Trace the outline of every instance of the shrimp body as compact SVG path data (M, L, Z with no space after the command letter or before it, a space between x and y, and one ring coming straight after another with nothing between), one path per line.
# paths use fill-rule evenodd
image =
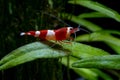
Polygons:
M65 40L70 38L70 35L80 30L79 29L79 28L68 27L64 27L59 29L53 30L47 30L33 31L23 32L19 35L23 36L24 35L28 35L40 38L42 40L49 40L60 41Z

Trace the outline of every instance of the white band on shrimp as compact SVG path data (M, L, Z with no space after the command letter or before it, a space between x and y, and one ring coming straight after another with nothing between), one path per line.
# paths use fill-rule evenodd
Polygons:
M40 33L40 31L36 31L35 33L35 37L39 37Z
M54 30L48 30L47 32L46 39L49 40L57 40L55 38L55 34Z
M20 33L20 36L22 36L26 34L27 33L24 32Z
M73 29L73 27L68 27L67 30L67 34L70 34L70 29Z

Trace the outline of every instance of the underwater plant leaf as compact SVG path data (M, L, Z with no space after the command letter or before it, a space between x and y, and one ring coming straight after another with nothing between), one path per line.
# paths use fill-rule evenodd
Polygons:
M85 58L80 60L73 63L72 66L78 68L94 68L107 69L115 69L119 70L120 68L120 55L106 55L102 56L95 56L91 58Z
M6 69L12 67L16 66L20 64L22 64L26 62L32 61L36 59L43 58L57 58L62 57L68 55L69 52L71 52L73 56L84 58L85 57L100 55L105 55L110 54L100 49L95 48L90 46L78 43L72 42L71 43L66 45L66 43L64 42L60 45L63 47L61 51L60 48L60 46L58 46L59 48L57 49L49 47L49 46L39 42L33 42L35 43L28 44L17 49L13 51L9 54L4 57L0 60L0 70ZM87 51L85 50L88 49ZM69 51L66 51L67 50Z
M91 69L83 68L75 68L71 66L72 64L73 63L79 59L72 57L69 56L69 68L72 69L79 75L86 79L91 80L97 80L98 74L97 74L93 71ZM62 57L62 64L65 64L63 65L68 66L67 63L68 57Z
M80 18L101 18L103 17L106 18L104 17L108 18L108 16L106 16L106 15L99 12L92 12L88 13L83 13L77 16Z
M103 5L97 2L88 0L87 1L83 0L79 0L73 1L75 0L70 0L69 3L74 4L79 4L80 5L88 8L99 12L104 14L114 19L119 22L120 22L120 17L119 13L114 10L110 9L110 8Z
M43 44L39 42L34 42L36 43L31 43L24 46L20 47L16 50L14 50L0 60L0 65L1 65L12 59L16 58L17 57L25 54L25 52L29 52L35 50L44 48L48 48L48 46Z
M105 42L107 43L106 44L110 46L116 53L120 54L120 46L110 43Z
M69 50L71 53L71 55L79 58L83 58L95 56L106 55L110 54L109 53L101 49L94 47L84 44L75 42L71 42L70 44L62 43L63 48Z
M102 79L103 77L103 80L114 80L112 78L109 74L105 73L104 72L104 71L97 69L93 68L95 69L90 69L93 71L98 74Z
M102 29L101 27L87 20L80 18L77 16L72 15L71 20L72 21L85 27L92 31L98 31Z
M97 69L93 69L83 68L76 68L72 67L72 64L80 59L73 57L69 56L69 68L72 69L79 75L86 79L91 80L98 80L99 75L102 79L107 80L112 80L112 78L107 74ZM63 65L68 66L67 63L68 57L62 57L62 64L65 64Z
M16 66L20 64L22 64L26 62L32 61L40 58L57 58L65 56L69 54L71 55L72 53L72 56L77 56L75 57L83 58L95 56L100 55L107 55L110 54L101 49L93 47L87 45L74 42L72 42L69 44L64 42L59 44L63 47L61 48L60 46L57 46L57 43L55 47L57 48L58 47L58 49L55 49L53 46L52 48L47 45L44 44L39 42L33 42L35 43L28 44L17 49L13 51L9 54L2 58L0 61L1 65L0 63L0 70L2 70Z
M39 42L33 42L35 43L28 44L17 49L13 51L9 54L1 59L0 61L1 65L0 66L0 70L2 70L10 68L16 66L20 64L22 64L26 62L32 61L40 58L57 58L62 57L67 55L67 52L59 50L56 50L51 48L46 45Z
M104 33L115 34L120 35L120 31L114 30L102 30L98 32Z
M62 45L64 49L66 49L70 50L72 54L71 55L70 59L69 60L69 65L71 69L72 69L78 74L83 77L87 79L88 78L89 79L90 78L92 80L96 80L98 76L98 74L100 74L103 79L108 80L106 79L112 80L111 77L106 74L103 74L101 71L101 73L97 73L93 71L90 70L92 69L81 68L77 69L79 68L75 68L71 66L71 64L78 60L83 58L83 59L88 57L99 56L108 55L109 53L101 49L97 48L87 45L81 43L73 42L69 45L67 45L63 43ZM62 64L66 65L67 67L67 58L66 57L62 57ZM105 76L102 76L103 75Z
M76 38L76 41L102 41L107 42L120 46L120 39L110 35L111 34L105 33L97 32L93 32L95 33L83 35Z
M120 53L120 49L119 51L120 47L120 39L115 37L109 34L111 33L118 34L119 36L119 32L115 31L116 32L112 31L114 32L108 31L98 31L100 32L95 32L91 34L87 34L79 36L74 40L77 41L88 41L86 42L95 41L102 41L106 43L108 45L114 50L118 53Z
M98 31L102 29L101 27L89 21L84 19L79 16L76 16L71 14L65 13L60 13L64 16L63 17L70 15L72 15L71 19L69 20L71 21L81 25L84 27L85 27L90 30L93 31Z

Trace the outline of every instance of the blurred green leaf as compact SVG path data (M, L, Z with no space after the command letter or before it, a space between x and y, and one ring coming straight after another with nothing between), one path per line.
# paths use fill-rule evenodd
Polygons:
M10 1L8 4L9 13L12 14L13 13L12 8L12 3Z
M91 34L89 34L83 35L76 38L76 41L102 41L107 42L120 46L120 39L112 36L111 35L107 33L95 32Z
M70 15L71 16L72 15L71 19L70 20L78 24L82 25L82 26L87 28L92 31L98 31L102 29L101 27L89 21L82 18L83 17L85 17L84 14L82 16L82 14L78 16L75 16L71 14L65 13L60 13L65 17L66 14L67 16ZM89 15L90 14L85 14L85 15ZM92 17L92 16L93 15L89 16Z
M75 16L73 14L70 20L85 27L92 31L98 31L102 29L101 27L91 22L80 17L80 14L79 16ZM62 13L61 13L64 17L70 15L72 14Z
M76 38L76 41L89 41L87 42L94 41L102 41L109 45L111 48L112 46L112 50L113 49L118 53L120 53L119 51L120 47L120 39L112 36L112 35L109 34L111 33L118 34L119 36L119 32L117 31L112 31L114 32L110 31L97 31L99 32L95 32L91 34L87 34L79 36Z
M98 18L107 17L108 18L108 16L106 16L106 15L99 12L93 12L89 13L83 13L77 16L80 18Z
M120 22L120 17L119 13L118 13L115 11L111 9L110 8L103 5L97 2L88 0L87 1L79 0L73 1L75 0L70 0L69 3L74 4L79 4L80 5L88 8L99 12L104 14L114 19L119 22Z
M76 23L84 26L90 30L92 31L96 31L101 30L100 26L97 25L92 23L93 22L87 21L89 20L82 19L77 16L72 15L71 21L75 22Z
M53 7L53 1L52 0L48 0L48 4L49 3L51 10Z
M107 43L106 41L106 44L110 46L116 53L120 54L120 46L118 45L113 44L111 43Z
M69 65L70 69L72 69L78 74L86 79L91 80L97 80L98 74L97 74L93 71L89 69L85 68L78 68L80 69L76 68L75 68L71 66L74 62L78 60L78 59L73 57L69 57L70 58L69 61L70 59L69 63L70 67ZM64 57L62 59L62 64L65 64L63 65L68 66L67 63L67 61L68 57Z
M1 59L0 64L1 62L0 69L1 70L2 70L16 66L23 63L31 61L36 59L43 58L57 58L62 57L67 55L65 51L57 50L52 49L46 45L39 42L33 42L35 43L28 44L13 51L8 55Z
M120 68L120 55L107 55L103 56L97 56L90 58L85 58L73 63L72 65L73 67L82 68L95 68L108 69L115 69L119 70Z
M97 69L93 69L81 68L76 68L72 67L72 64L80 59L73 57L69 57L70 58L69 61L69 65L70 69L72 69L79 75L85 78L85 79L92 80L98 80L99 75L102 79L107 80L112 80L112 78L110 76L103 72ZM68 57L64 57L62 58L62 62L65 66L69 66L67 64L67 61Z
M112 77L103 71L98 69L90 69L95 72L99 75L99 76L105 80L115 80L113 79L112 78Z
M34 42L36 43L31 43L21 47L16 50L14 50L0 60L0 65L4 64L5 63L10 60L25 54L25 52L29 52L35 50L45 48L49 47L48 46L43 44L39 42Z
M101 30L97 32L105 33L114 34L120 35L120 31L114 30Z

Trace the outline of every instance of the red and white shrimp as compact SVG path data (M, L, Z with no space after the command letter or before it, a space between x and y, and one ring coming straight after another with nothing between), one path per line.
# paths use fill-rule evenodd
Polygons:
M75 28L71 27L64 27L59 29L53 30L45 30L35 31L23 32L20 34L21 36L26 35L28 35L40 38L42 40L50 40L59 41L66 40L71 38L70 35L74 33L75 33L80 30L79 27Z

